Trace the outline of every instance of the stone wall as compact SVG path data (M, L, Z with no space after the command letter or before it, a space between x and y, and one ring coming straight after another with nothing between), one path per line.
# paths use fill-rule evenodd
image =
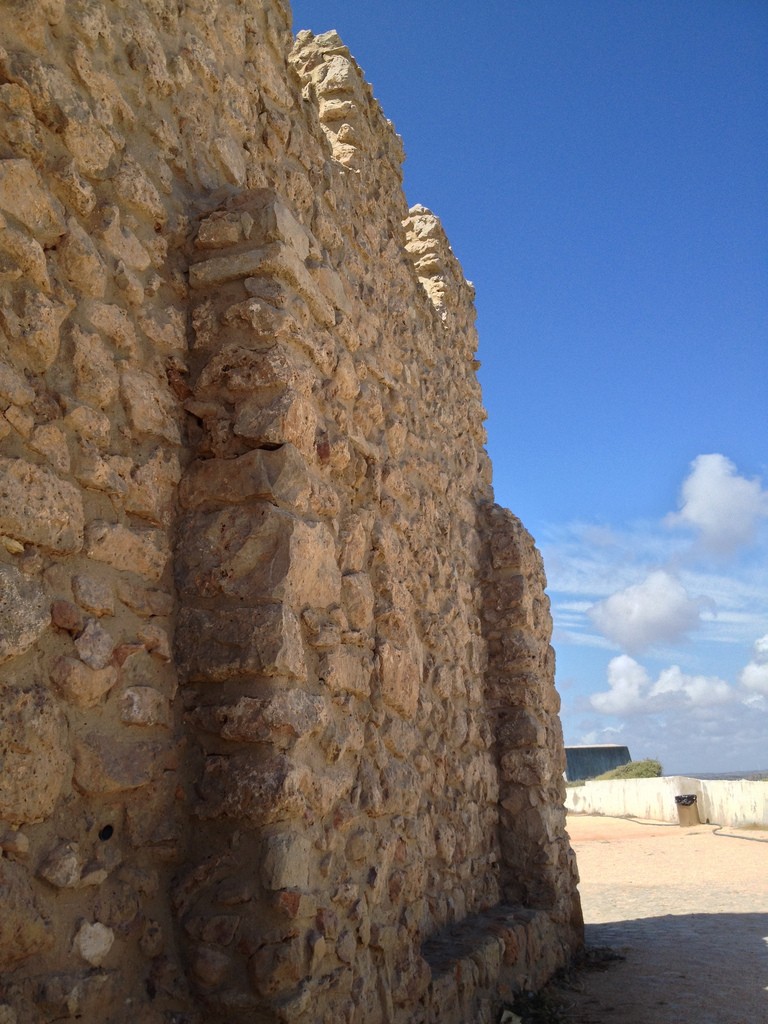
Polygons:
M402 198L400 142L338 36L291 35L290 12L280 0L119 0L20 0L4 8L0 40L0 1007L1 1024L41 1024L64 1019L133 1024L244 1022L491 1022L504 996L545 981L581 941L574 865L563 827L563 759L543 571L532 541L515 518L493 505L478 383L472 295L436 217Z

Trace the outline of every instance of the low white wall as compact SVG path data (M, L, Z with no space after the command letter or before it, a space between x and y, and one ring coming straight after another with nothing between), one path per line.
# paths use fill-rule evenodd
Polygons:
M675 776L662 778L606 781L588 781L583 786L567 788L566 807L569 811L580 813L642 818L675 823L678 819L675 796L689 793L696 794L700 821L733 826L768 825L768 782L704 780Z

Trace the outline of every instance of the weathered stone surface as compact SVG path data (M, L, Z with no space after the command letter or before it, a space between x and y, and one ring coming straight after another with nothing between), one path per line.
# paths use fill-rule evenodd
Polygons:
M205 398L212 394L234 402L245 400L260 392L265 393L268 398L276 391L287 389L306 395L311 391L313 376L309 370L295 359L285 345L275 345L266 351L254 350L237 343L229 343L212 357L198 378L196 393Z
M40 638L50 623L51 617L47 599L42 587L37 581L26 576L10 565L0 565L0 663L22 654Z
M174 603L172 595L164 591L152 588L144 587L122 578L117 581L117 593L120 600L137 614L145 617L154 616L168 616L173 611Z
M399 649L386 641L379 646L377 657L380 677L382 699L388 705L403 715L410 716L414 714L417 708L421 678L421 666L412 652Z
M294 446L286 443L276 450L253 450L235 459L211 459L192 462L179 484L179 502L187 509L207 510L226 505L234 505L253 499L267 500L288 508L303 504L309 492L309 482L306 464Z
M79 845L75 842L64 842L55 847L45 858L38 869L37 875L56 888L76 888L80 883L83 866Z
M301 817L308 808L308 795L312 793L313 785L309 771L284 757L276 757L261 763L248 753L230 756L211 756L206 761L200 787L201 801L194 811L200 818L221 818L243 821L253 826Z
M107 956L115 940L114 931L99 922L90 923L84 922L76 934L73 943L73 951L93 966L99 966Z
M115 602L113 589L111 584L90 574L78 573L73 576L72 581L73 594L79 606L91 613L100 617L113 615L115 610Z
M335 557L333 538L324 524L303 522L294 516L270 505L264 504L250 508L233 507L217 513L191 515L185 522L185 537L180 548L177 566L177 581L182 592L207 597L222 594L252 600L283 600L298 610L306 606L321 607L338 604L340 598L341 578Z
M268 676L283 676L304 680L307 672L299 624L294 615L284 605L265 605L252 609L234 608L229 610L183 609L179 616L176 634L176 650L180 671L192 681L220 682L239 677Z
M0 858L0 902L4 910L0 917L0 969L8 970L31 956L45 951L53 945L54 937L51 925L41 912L25 873L20 866L5 858Z
M86 536L86 549L88 556L99 562L103 562L118 570L129 571L153 581L159 580L164 571L170 555L167 537L158 530L133 530L121 525L97 521L89 525Z
M132 429L137 437L160 437L174 444L180 444L181 439L178 425L176 404L170 391L148 372L137 369L124 369L120 375L120 392Z
M373 667L371 656L366 652L353 647L342 646L326 655L321 672L321 679L332 693L348 693L361 697L368 697L371 692L371 678Z
M103 666L99 669L90 667L81 660L62 656L55 664L51 673L51 680L55 688L62 698L76 707L83 708L95 707L117 682L118 675L115 666Z
M0 691L0 761L2 768L0 775L0 819L14 825L43 821L50 815L65 781L70 762L66 752L66 726L63 716L53 701L40 686L32 689L7 688Z
M168 700L158 691L152 687L146 686L134 686L126 689L120 697L120 719L127 724L143 726L157 726L168 727L170 723L170 708Z
M63 207L41 184L35 168L28 159L5 159L0 162L0 209L11 214L25 225L40 241L50 244L55 242L66 230Z
M79 287L88 296L100 298L105 294L108 277L107 268L91 238L79 224L75 218L69 218L67 222L67 233L58 250L60 263L68 280Z
M157 448L143 465L134 467L127 481L127 491L124 501L126 511L145 519L157 525L166 526L171 522L176 488L181 476L181 468L175 452Z
M279 691L269 698L242 697L235 703L218 705L197 709L190 717L199 728L216 733L224 739L239 742L271 742L278 746L286 746L326 725L330 716L322 698L308 695L302 690L292 689Z
M75 641L75 646L81 660L92 669L98 670L103 669L109 664L115 644L109 633L103 628L97 620L89 619L83 631Z
M357 630L368 630L372 624L375 598L370 576L366 573L350 573L343 576L341 583L341 597L343 606L346 612L350 627Z
M311 844L306 836L295 833L278 833L265 839L265 851L262 857L262 879L266 887L271 890L290 888L307 889Z
M76 740L74 746L75 767L74 772L74 781L79 790L88 794L113 794L139 788L148 784L153 778L161 773L169 754L168 746L156 743L116 743L113 737L107 732L98 733L92 732Z
M45 373L52 365L58 356L60 344L60 328L69 311L67 306L51 299L43 292L31 287L26 287L14 292L12 303L0 307L0 321L14 345L14 355L19 364L36 373Z
M0 458L0 532L24 543L35 544L59 554L73 553L81 549L83 542L84 516L81 495L73 485L61 479L49 470L27 463L20 459Z
M247 400L239 405L233 428L234 433L255 446L293 444L304 456L314 455L315 436L318 424L317 414L308 399L292 389L287 389L267 403L260 399Z
M119 384L119 375L115 359L99 335L74 327L71 333L74 349L73 365L75 372L75 384L77 397L82 401L100 408L107 408L117 395Z
M20 373L4 362L0 362L0 398L4 399L4 404L11 403L17 406L26 406L34 400L35 393Z

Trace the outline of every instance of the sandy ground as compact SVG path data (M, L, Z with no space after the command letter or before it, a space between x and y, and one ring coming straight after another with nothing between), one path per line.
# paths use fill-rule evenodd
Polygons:
M564 989L565 1020L580 1024L768 1024L768 831L726 829L719 835L714 826L683 827L583 815L569 815L568 828L578 861L588 946L608 947L627 958L600 971L579 971L571 988Z

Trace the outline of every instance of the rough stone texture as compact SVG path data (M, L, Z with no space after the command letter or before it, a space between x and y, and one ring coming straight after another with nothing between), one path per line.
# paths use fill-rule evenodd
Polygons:
M76 1018L108 1024L238 1024L245 1021L490 1024L504 995L538 984L565 961L582 938L573 861L563 829L562 752L543 570L532 542L515 518L493 505L475 358L473 299L438 220L424 206L407 209L401 188L402 146L338 36L293 35L283 0L188 3L31 0L5 6L0 34L0 781L0 1019L36 1024Z

